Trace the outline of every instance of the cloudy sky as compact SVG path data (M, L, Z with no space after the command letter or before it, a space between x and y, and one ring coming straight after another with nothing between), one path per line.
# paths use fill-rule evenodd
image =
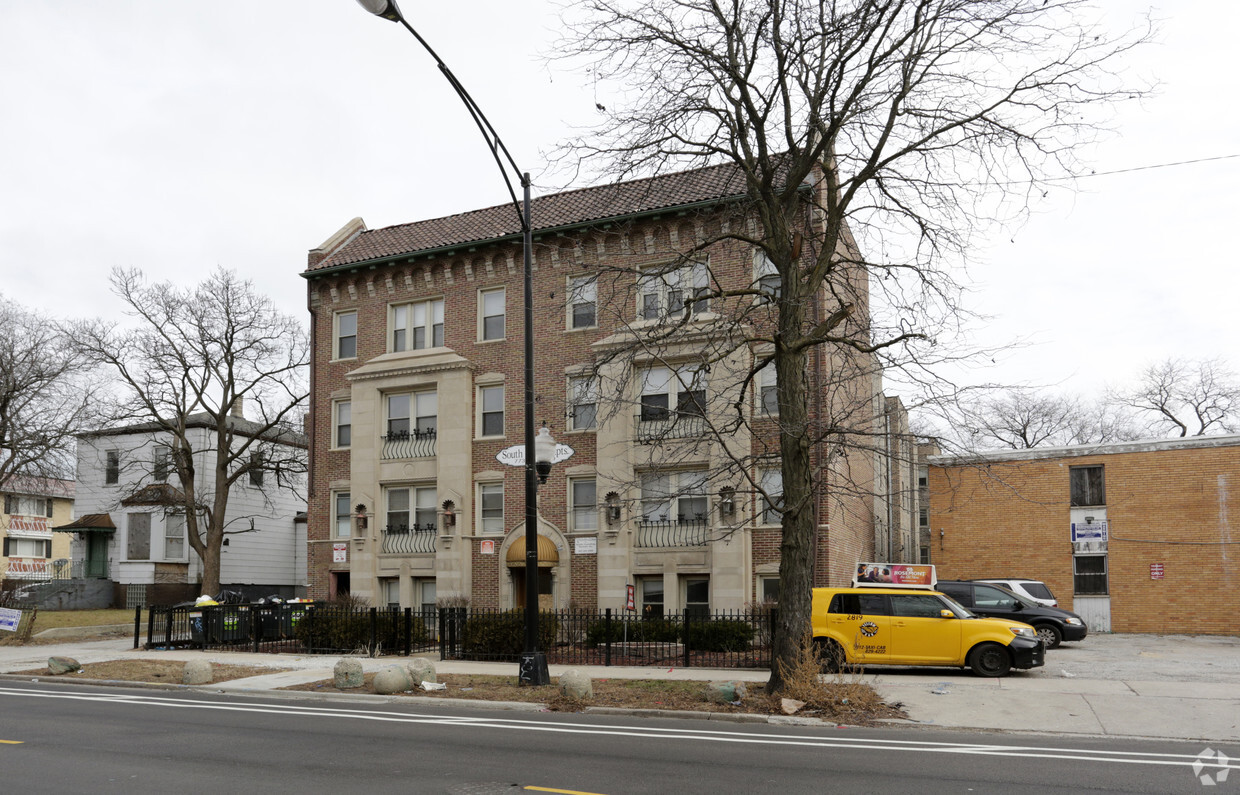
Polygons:
M164 0L0 1L0 294L60 317L115 316L121 307L106 291L112 266L138 267L151 277L192 284L217 265L241 271L289 312L305 317L305 255L356 215L373 228L502 203L507 193L469 118L429 58L401 27L368 15L352 0L168 2ZM1161 81L1160 93L1116 119L1118 134L1090 154L1097 176L1080 181L1079 192L1053 191L1029 223L992 234L970 266L973 308L992 319L978 328L977 341L992 345L1018 337L1031 342L977 375L978 379L1049 384L1086 394L1131 378L1155 359L1224 356L1240 369L1240 261L1229 235L1240 216L1240 116L1234 107L1240 88L1234 60L1240 5L1226 0L1178 0L1154 11L1163 21L1159 41L1129 63L1132 74ZM406 3L405 11L486 111L520 165L538 178L547 152L575 126L595 121L595 88L579 76L551 72L540 59L556 35L555 7L545 0ZM1148 5L1131 0L1105 0L1108 21L1127 28Z

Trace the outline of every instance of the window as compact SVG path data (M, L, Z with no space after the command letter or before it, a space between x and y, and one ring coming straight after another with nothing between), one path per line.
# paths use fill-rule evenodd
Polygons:
M781 279L772 260L763 251L756 251L754 257L754 284L757 290L769 299L777 299L781 294Z
M182 560L185 556L185 537L186 521L184 515L176 514L165 515L164 548L164 560Z
M151 525L151 513L133 513L127 515L127 555L126 559L131 561L140 560L145 561L150 559Z
M662 618L664 613L664 585L662 576L646 577L639 578L640 605L643 619L655 619Z
M918 487L926 487L928 484L928 467L923 466L918 469Z
M679 317L685 313L698 314L708 311L710 302L704 296L708 291L709 280L706 265L702 263L694 263L668 271L651 272L640 277L638 287L638 318L646 320L657 320L662 318Z
M479 495L482 532L500 534L504 533L504 484L500 483L485 483L479 485Z
M684 601L686 617L690 617L702 619L709 617L709 579L705 577L685 577L684 582Z
M337 448L348 448L351 444L351 401L337 401L335 405L334 439L333 446Z
M424 487L409 487L391 488L387 490L386 528L388 533L421 532L431 532L436 530L437 508L437 496L436 488L432 486Z
M707 474L705 470L668 473L649 473L641 475L641 494L642 522L647 523L666 522L681 523L704 523L707 518Z
M762 577L759 583L759 596L761 602L778 602L779 598L779 589L780 581L778 577Z
M400 607L400 579L395 578L380 578L379 582L381 597L387 607Z
M891 612L894 616L905 617L940 618L942 610L947 609L946 605L937 597L931 595L913 594L890 595Z
M570 329L590 328L597 326L596 313L596 303L597 289L596 276L582 276L569 279L568 292L568 321Z
M155 447L154 454L152 477L155 482L167 482L171 467L171 452L170 448L161 445Z
M53 499L22 495L5 495L5 513L18 516L43 516L52 517Z
M1104 470L1102 466L1070 467L1070 494L1072 506L1105 506Z
M437 392L431 391L387 395L387 436L392 437L408 437L413 430L420 436L437 430Z
M974 586L973 590L974 606L984 609L1013 609L1017 603L1015 597L1003 590L989 586L979 584Z
M337 313L336 318L336 343L335 347L336 359L342 359L357 358L357 315L356 311Z
M4 537L2 555L8 557L33 558L50 558L51 552L51 540L43 539L32 539L13 537Z
M107 451L105 455L105 484L110 485L118 484L119 480L120 458L118 451Z
M591 430L596 428L598 392L596 379L590 376L569 378L569 417L572 430Z
M250 457L250 466L248 474L249 480L249 484L253 487L261 488L264 484L264 473L265 459L264 454L260 451L253 451Z
M890 615L890 609L887 596L874 594L841 593L834 596L828 609L828 613L839 614L864 615Z
M758 385L759 407L761 413L770 416L778 415L779 411L778 402L777 376L774 362L770 362L758 371L757 378Z
M1107 557L1103 555L1074 556L1074 595L1106 595L1108 591Z
M391 331L390 338L391 351L396 352L444 347L444 299L436 299L392 306L389 323Z
M505 288L480 291L481 337L483 341L505 339L505 309L506 293Z
M504 385L481 387L479 391L480 409L480 436L504 436Z
M655 367L644 371L641 399L641 422L655 422L670 419L673 413L679 416L694 416L701 417L705 415L705 374L700 367L682 367L675 371L665 367Z
M762 498L763 507L761 514L761 525L776 525L781 523L783 502L782 474L780 470L763 470L760 477L759 484L766 496Z
M929 528L928 512L928 508L922 507L919 510L919 527L924 528Z
M596 481L592 478L586 479L569 479L569 493L570 529L574 531L588 531L597 530L598 522L596 487Z
M436 606L436 580L433 578L414 578L414 604L424 613L434 613Z
M333 501L334 505L335 537L340 538L348 538L352 532L352 520L350 500L350 492L336 492Z

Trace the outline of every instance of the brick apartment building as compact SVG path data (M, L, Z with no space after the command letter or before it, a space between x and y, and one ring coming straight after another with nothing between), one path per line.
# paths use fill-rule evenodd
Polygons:
M1218 436L1100 445L1005 451L964 459L936 455L928 458L931 557L941 578L1027 577L1046 581L1063 607L1078 612L1096 632L1237 634L1240 578L1240 436Z
M759 347L722 344L744 333L728 306L762 307L761 296L702 298L709 290L773 285L755 248L719 235L729 227L755 229L744 209L742 180L732 167L713 167L615 185L544 196L534 200L534 313L536 418L576 452L554 470L539 494L540 603L554 607L621 608L632 583L639 610L736 609L778 593L779 516L754 493L753 482L779 494L778 463L723 479L724 463L777 445L773 379L763 374L742 391L731 376L750 368ZM310 254L306 271L312 327L311 486L309 509L309 594L320 599L347 591L381 605L428 607L450 598L466 598L474 607L515 607L524 602L524 478L522 469L501 465L496 454L523 441L522 235L511 204L371 231L357 218ZM845 479L866 489L824 490L814 508L819 530L815 578L819 584L846 582L856 561L874 554L877 518L903 511L900 527L912 528L916 501L892 497L889 485L912 481L910 461L897 477L878 478L890 464L881 444L843 456L817 444L811 454L825 481ZM880 375L869 358L846 361L822 348L809 363L811 389L839 371L856 374L815 391L814 416L846 409L864 414L867 431L886 422ZM850 284L865 320L867 285L860 271ZM730 429L721 437L706 432L711 426ZM831 307L824 290L819 313Z

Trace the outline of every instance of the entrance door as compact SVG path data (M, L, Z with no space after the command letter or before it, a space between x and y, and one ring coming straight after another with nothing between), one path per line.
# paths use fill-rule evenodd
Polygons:
M107 578L107 565L108 534L93 532L87 535L87 543L85 565L85 576L89 578Z
M538 600L540 610L554 610L554 597L553 593L551 567L539 567ZM524 608L526 604L525 568L512 568L515 593L515 603L517 608Z

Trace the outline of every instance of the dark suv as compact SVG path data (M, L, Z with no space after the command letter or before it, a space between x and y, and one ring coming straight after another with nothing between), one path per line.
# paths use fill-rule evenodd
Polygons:
M1086 638L1088 627L1078 614L1060 608L1041 605L998 585L967 581L951 581L939 580L934 588L955 600L975 614L980 616L1019 620L1033 626L1048 649L1055 649L1063 641L1078 641Z

